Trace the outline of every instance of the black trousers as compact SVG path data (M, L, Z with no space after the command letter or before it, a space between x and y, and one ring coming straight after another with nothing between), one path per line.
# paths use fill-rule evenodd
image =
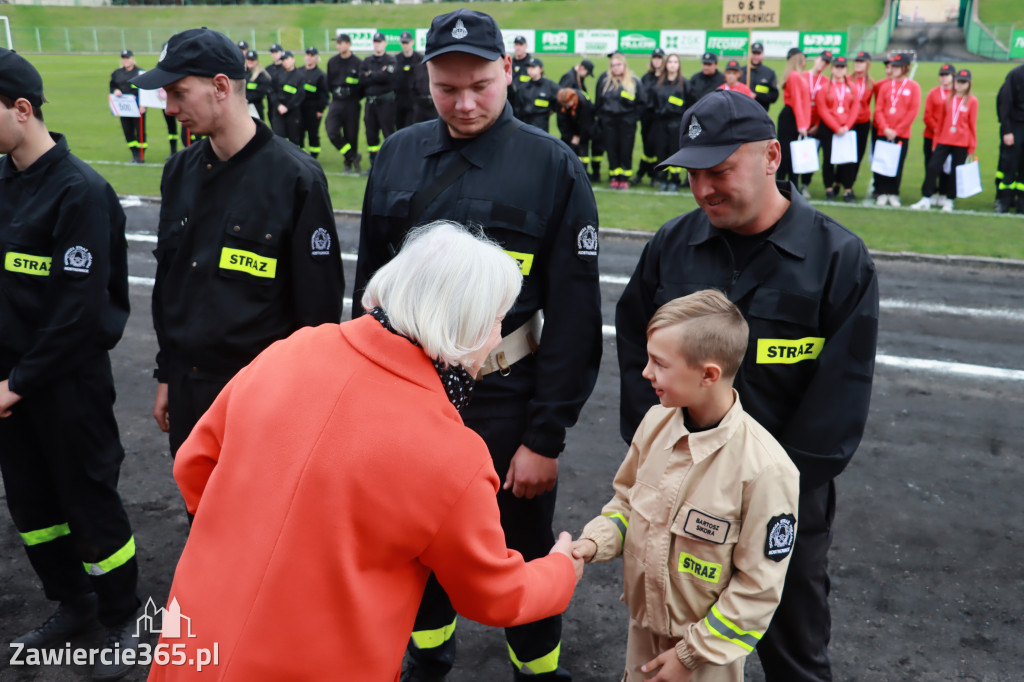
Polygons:
M938 178L929 185L927 179L927 169L931 158L933 154L933 139L925 137L923 141L924 160L926 173L926 179L922 185L922 196L928 197L933 195L937 192L945 195L950 198L955 198L955 177L953 173L943 173L940 166ZM958 164L954 161L954 167Z
M853 128L857 135L857 163L853 171L853 178L851 182L851 186L856 183L857 176L859 175L859 170L867 149L868 141L871 138L872 126L870 119L862 123L855 124Z
M822 157L822 171L824 186L828 189L839 183L843 189L852 189L856 177L858 163L830 164L834 132L822 123L820 127L818 136L821 143Z
M165 111L163 114L167 130L169 143L172 153L176 150L178 139L178 125L175 117L167 115Z
M301 114L301 134L305 139L306 145L303 149L315 157L321 152L320 129L321 117L319 116L320 110L316 107L307 107L303 106L300 110Z
M926 168L926 173L922 191L922 197L932 197L935 193L937 184L941 189L941 193L950 199L956 199L955 169L953 174L943 174L942 169L947 157L952 156L951 165L953 169L966 162L968 151L966 147L952 146L939 144L931 155ZM947 177L951 177L950 182L943 179Z
M1000 135L1000 146L996 178L996 199L1004 201L1011 208L1016 201L1018 208L1018 213L1024 211L1024 122L1014 122L1011 128L1014 138L1014 145L1010 146L1004 145Z
M780 165L775 177L782 182L790 181L799 188L802 182L802 176L792 173L792 156L790 148L790 143L798 139L799 135L796 126L795 115L792 108L786 105L779 114L777 126L777 138L781 146Z
M831 481L824 485L800 492L797 537L786 576L782 598L769 627L757 646L757 651L768 682L827 682L832 679L831 666L827 648L830 640L831 620L828 599L830 584L827 555L833 539L832 526L835 513L835 486Z
M132 618L140 604L136 591L138 567L132 530L117 489L120 466L124 455L113 410L115 395L109 358L105 351L48 387L26 397L13 407L11 416L0 420L0 463L10 515L24 542L29 560L39 577L47 599L58 601L70 600L93 591L99 596L99 621L109 628ZM2 368L5 377L10 366Z
M274 133L287 139L297 146L301 148L303 139L302 130L301 108L289 109L285 114L277 113L274 118L273 129Z
M657 164L659 157L657 149L657 139L655 129L657 119L652 115L646 115L641 118L641 135L642 149L641 160L652 166L651 171L653 174L653 166Z
M510 490L498 490L497 499L508 548L519 550L527 561L547 555L554 543L552 527L557 488L532 499L516 498ZM491 454L499 480L504 481L512 458L519 446L526 426L526 416L506 418L477 418L464 414L464 423L483 438ZM525 663L548 655L558 647L561 635L561 615L532 623L505 629L506 639L518 660ZM451 626L457 615L439 583L431 575L414 626L414 633L439 630ZM411 640L407 651L412 664L420 671L432 675L443 675L451 668L455 658L455 637L451 636L439 646L421 649ZM515 669L515 677L526 679L567 680L571 679L563 669L551 673L526 676Z
M395 131L395 125L396 103L394 98L372 101L368 98L364 108L364 121L366 133L368 151L374 155L379 150L382 142Z
M632 176L632 160L637 128L635 120L621 116L606 116L601 119L604 138L604 147L608 157L609 172L612 177L622 180Z
M396 108L395 129L398 130L408 126L416 122L414 112L414 107L411 95L406 95L399 100L396 100Z
M892 142L900 144L901 148L898 168L896 177L890 177L881 175L874 173L874 184L875 192L880 195L899 195L902 175L909 146L909 138L897 138ZM882 136L877 139L885 139Z
M145 150L148 145L145 123L145 113L138 118L121 117L120 121L123 132L128 148L131 150L136 148L140 150L140 158L144 159L145 155Z
M182 362L172 362L168 378L168 407L170 423L169 441L171 454L173 458L198 421L209 408L233 375L226 372L212 372L194 368Z
M358 145L360 104L357 99L340 99L334 98L330 104L325 122L325 132L332 145L350 162L358 156Z

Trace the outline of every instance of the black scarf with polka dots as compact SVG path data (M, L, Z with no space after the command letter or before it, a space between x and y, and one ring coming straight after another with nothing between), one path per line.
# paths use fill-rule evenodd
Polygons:
M457 410L461 412L470 402L475 381L472 375L462 366L447 366L441 361L437 359L431 360L450 401ZM419 346L419 344L396 331L391 325L387 314L381 307L375 307L368 312L374 318L386 329L392 333L405 339L414 345Z

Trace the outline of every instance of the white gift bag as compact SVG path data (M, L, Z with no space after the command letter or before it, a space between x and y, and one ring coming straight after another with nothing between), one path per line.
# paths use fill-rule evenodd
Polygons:
M955 167L956 179L956 196L959 198L966 198L983 192L979 164L978 160Z
M804 174L817 172L820 168L818 157L818 140L813 138L804 138L790 142L792 162L792 169L794 174Z
M857 144L856 131L850 130L846 134L842 135L833 134L830 164L836 165L857 162Z
M901 152L901 145L878 139L875 143L872 158L871 170L879 175L890 177L895 177L898 173L899 163Z

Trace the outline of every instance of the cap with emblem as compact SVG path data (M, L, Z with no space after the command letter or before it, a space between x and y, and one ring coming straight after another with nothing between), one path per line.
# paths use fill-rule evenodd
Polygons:
M230 79L243 79L245 75L245 66L240 52L236 45L224 34L205 28L187 30L174 35L168 40L161 53L157 66L134 78L130 82L141 89L157 89L191 75L195 76L210 77L223 74Z
M583 59L580 63L586 70L588 76L592 76L594 72L594 65L592 61L588 59Z
M38 107L47 101L43 95L43 83L39 73L32 64L12 50L0 47L0 94L14 100L24 98L33 106Z
M492 17L484 13L466 9L460 9L434 18L427 34L424 62L446 53L461 52L477 56L490 61L495 61L505 55L505 47L498 25Z
M833 59L832 64L833 68L838 67L844 67L844 68L848 66L846 58L842 56L838 56Z
M906 53L898 53L886 59L884 63L888 65L900 67L908 67L912 64L909 57Z
M658 47L653 50L651 54L651 58L664 58L666 54L662 48Z
M336 37L336 42L339 43L344 42L351 43L351 38L349 34L345 33L338 33Z
M526 62L526 67L538 67L543 68L543 62L538 58L532 55Z
M286 50L282 52L281 57L283 59L294 58L294 54L289 50Z
M954 65L948 63L941 65L939 72L939 76L946 75L953 75L956 73L956 69Z
M413 42L413 36L411 32L406 30L401 33L400 38L400 42L405 43L409 43Z
M375 32L372 38L372 42L387 42L387 37L381 32Z
M818 55L824 62L829 63L833 60L833 53L828 50L824 50Z
M130 58L134 56L134 54L132 50L130 50L126 49L121 52L120 57L123 58Z
M765 110L754 98L733 91L717 90L704 96L683 115L680 131L680 150L658 165L658 169L675 166L691 169L706 169L716 166L724 161L745 143L773 139L777 136L775 126Z
M245 55L246 60L257 60L258 58L258 53L254 50L248 50Z
M514 39L514 44L519 44L526 45L527 43L525 36L521 35L517 35Z
M702 64L709 64L713 63L717 64L718 60L718 56L716 53L708 51L702 55Z
M764 48L762 42L753 42L751 45L751 52L756 54L760 54L764 52Z
M282 46L279 44L274 44L270 45L269 52L273 53L274 52L282 52L283 50Z
M854 61L857 62L866 62L864 61L870 62L872 59L870 53L863 51L859 51L855 57Z
M725 70L728 71L732 70L735 71L740 71L741 67L740 63L736 60L731 60L726 63Z
M955 80L960 81L969 82L972 80L971 71L964 69L962 69L956 73Z
M305 54L315 56L319 54L318 48L314 46L310 46L305 50Z
M803 54L802 50L798 47L791 47L787 52L787 57L786 55L787 60L791 58L796 55L801 55Z
M239 40L236 44L239 49L244 51L248 50L249 46L247 42L243 40Z

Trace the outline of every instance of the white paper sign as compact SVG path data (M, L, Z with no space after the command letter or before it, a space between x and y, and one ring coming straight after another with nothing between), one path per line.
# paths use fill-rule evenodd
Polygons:
M856 131L851 130L843 135L839 135L833 134L830 163L835 165L851 163L857 163L857 144Z
M128 95L115 96L112 93L109 97L109 104L113 115L119 117L140 118L140 113L138 105L134 96Z
M896 177L898 172L901 149L901 145L878 139L875 143L872 156L871 170L879 175L890 177Z
M820 168L818 156L818 140L810 137L790 142L793 172L797 174L804 174L817 172Z
M161 88L156 90L139 90L139 107L159 109L166 109L166 92Z
M982 186L979 162L975 161L957 166L956 167L956 194L958 198L966 198L982 192Z

